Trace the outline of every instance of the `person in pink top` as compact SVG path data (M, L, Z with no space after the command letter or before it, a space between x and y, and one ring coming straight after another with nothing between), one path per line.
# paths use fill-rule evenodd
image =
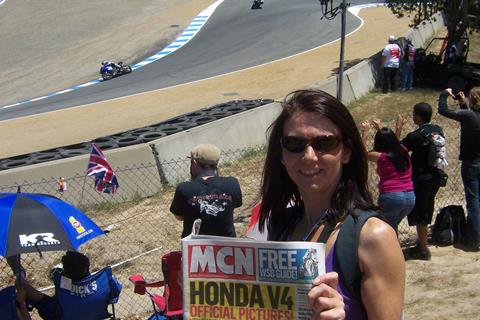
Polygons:
M393 131L385 126L381 128L378 119L371 122L362 122L362 138L365 144L370 125L377 130L375 136L373 149L367 153L368 160L377 163L377 173L379 177L379 181L378 185L379 191L378 204L381 212L385 219L397 233L401 220L408 215L415 205L415 195L413 189L411 160L407 149L401 144Z

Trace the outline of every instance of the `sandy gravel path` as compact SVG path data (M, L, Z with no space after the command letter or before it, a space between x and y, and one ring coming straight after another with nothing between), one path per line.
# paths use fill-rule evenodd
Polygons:
M309 87L331 75L333 70L338 64L339 41L336 43L269 64L201 81L114 100L82 106L63 111L54 112L18 119L0 122L0 135L4 138L0 152L0 158L91 140L93 138L110 134L159 122L173 116L195 110L232 99L280 98L294 89ZM360 15L366 20L363 28L347 38L345 59L349 61L367 58L385 46L385 40L390 34L403 35L408 31L408 21L404 19L396 19L386 7L361 10ZM185 1L185 8L189 7L193 17L205 7L197 8L198 0L188 2L198 10L192 10ZM206 4L213 1L202 1Z

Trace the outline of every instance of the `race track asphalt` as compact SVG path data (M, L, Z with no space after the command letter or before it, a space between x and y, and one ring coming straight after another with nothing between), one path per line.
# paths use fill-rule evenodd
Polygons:
M67 110L1 122L0 131L7 140L6 146L1 151L0 158L88 140L100 136L161 121L175 114L183 113L235 98L280 98L293 89L311 86L330 75L337 64L338 42L331 45L306 52L290 58L222 76L216 77L186 85L179 85L169 89L162 89L125 98L78 107ZM382 48L389 34L403 35L408 29L408 21L404 19L396 19L386 8L364 9L361 14L366 23L358 32L347 38L346 62L350 62L366 58ZM32 142L32 133L37 138Z
M340 30L336 20L321 19L320 5L310 0L298 0L294 2L287 0L279 0L265 4L263 8L258 10L250 9L250 0L223 0L197 35L179 50L136 70L131 74L65 93L7 108L0 108L0 121L102 101L204 79L255 66L303 52L333 41L340 37ZM349 33L361 26L361 20L348 11L345 32Z

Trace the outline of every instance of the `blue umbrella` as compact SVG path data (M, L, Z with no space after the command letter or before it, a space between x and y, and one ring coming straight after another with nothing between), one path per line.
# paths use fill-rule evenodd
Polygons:
M76 250L79 246L96 237L105 233L89 218L81 211L70 204L51 195L22 193L0 193L0 256L7 257L23 253L49 251L57 251Z

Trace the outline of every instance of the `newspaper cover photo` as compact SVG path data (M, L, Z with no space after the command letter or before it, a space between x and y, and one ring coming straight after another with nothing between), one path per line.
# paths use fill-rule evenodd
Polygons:
M325 247L323 243L258 241L249 239L197 235L193 234L182 239L182 265L183 271L184 317L188 319L247 319L251 320L276 319L310 319L312 311L307 301L307 295L313 279L325 272Z

